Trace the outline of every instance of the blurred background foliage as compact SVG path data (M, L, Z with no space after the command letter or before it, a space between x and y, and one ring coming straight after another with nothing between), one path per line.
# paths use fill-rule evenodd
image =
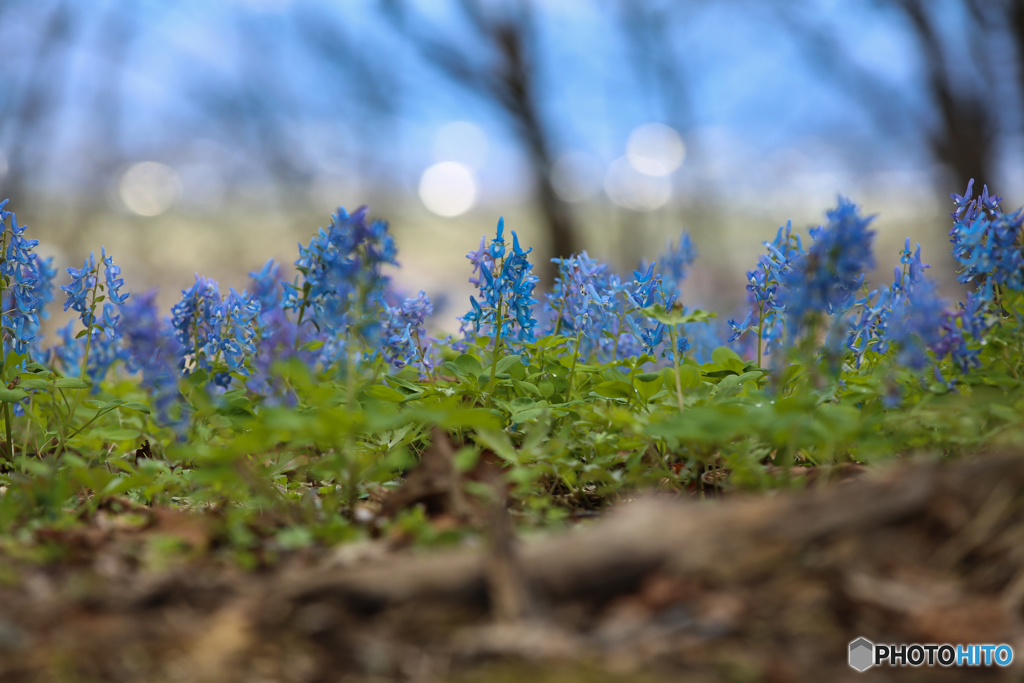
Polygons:
M350 0L6 0L0 8L0 193L63 267L103 244L115 255L133 292L160 285L165 309L198 272L239 288L269 255L290 265L296 247L340 204L352 209L363 203L393 224L403 268L396 275L399 285L459 301L438 316L438 325L453 330L469 287L466 254L502 215L545 260L583 249L624 271L689 229L701 254L682 299L727 315L743 302L745 275L776 228L791 217L798 226L817 224L840 192L880 215L877 282L887 281L905 234L920 242L935 274L954 273L948 242L950 191L962 191L973 176L1003 196L1009 210L1024 202L1024 0ZM946 296L960 296L953 278L940 284Z

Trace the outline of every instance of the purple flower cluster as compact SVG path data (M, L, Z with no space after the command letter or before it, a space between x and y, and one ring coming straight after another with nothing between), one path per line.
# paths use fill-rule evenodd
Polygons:
M169 421L168 412L178 394L177 388L180 372L178 368L179 360L183 355L181 346L169 320L160 317L156 302L157 289L135 297L122 306L118 330L127 354L125 366L129 373L141 372L141 385L150 391L154 399L154 407L163 421Z
M461 328L465 336L478 335L483 328L486 334L494 336L500 323L502 337L509 340L513 335L521 342L534 342L537 322L533 315L532 305L538 302L533 297L533 290L539 278L531 274L532 267L527 256L533 249L521 250L516 233L512 231L513 243L511 252L506 254L506 244L503 237L504 221L502 217L497 224L496 236L485 249L483 241L480 249L467 255L474 267L474 277L469 281L478 287L479 303L474 295L470 297L471 310L461 318Z
M544 310L551 319L544 333L572 336L580 335L580 356L584 358L597 354L607 360L618 351L615 342L619 335L622 317L622 305L625 300L618 296L624 290L618 276L608 272L607 264L600 264L585 252L567 258L556 258L551 260L558 265L558 273L551 293L545 295Z
M8 200L4 200L0 205L0 233L6 246L0 266L0 273L4 278L7 291L2 301L2 314L0 320L10 336L4 335L5 348L10 348L20 354L29 354L30 347L38 352L38 332L41 318L47 317L46 306L53 298L53 282L56 272L52 265L52 258L44 260L32 251L38 244L38 240L27 239L24 235L27 226L17 224L16 215L4 210Z
M780 276L780 302L785 305L791 336L798 335L810 312L819 312L829 314L843 310L850 304L854 294L863 283L865 271L874 267L872 244L874 232L867 228L873 218L860 216L856 205L841 196L837 207L827 212L828 224L809 231L814 241L809 250L791 261L789 270Z
M294 263L299 272L294 283L284 283L283 309L296 312L303 339L321 338L324 342L321 361L325 366L336 362L344 353L346 339L361 338L366 345L372 347L377 334L378 314L389 279L381 273L385 264L397 265L395 245L386 222L378 220L368 221L368 209L364 206L350 215L340 207L327 230L321 228L308 246L299 245L299 259ZM307 321L316 329L316 335L301 325Z
M244 292L239 294L232 288L227 297L222 297L215 281L197 275L194 285L182 293L182 300L172 307L172 324L176 340L180 346L179 367L186 375L198 369L215 370L213 380L218 386L227 387L230 383L232 372L250 376L244 360L255 353L256 319L260 311L260 303ZM227 365L227 371L216 371L220 363Z
M952 194L956 207L952 215L956 221L950 233L954 256L963 268L960 282L973 282L982 288L988 284L1016 291L1024 290L1024 256L1021 251L1020 240L1024 216L1024 208L1010 215L999 211L1000 197L989 195L986 185L978 198L972 199L973 179L963 196Z
M683 284L689 273L690 268L698 256L698 252L694 246L688 233L683 233L676 244L669 242L665 250L656 261L661 264L663 284L668 294L677 299L681 297Z
M423 374L429 374L436 365L436 360L431 352L432 340L427 336L424 324L427 317L433 313L433 307L428 296L422 290L416 298L407 298L400 305L392 307L385 304L382 320L381 338L384 342L382 352L386 360L398 369L407 366L418 367Z
M255 349L252 359L252 374L247 384L251 390L263 395L275 393L278 388L270 372L272 364L299 355L312 362L316 359L308 352L301 352L296 349L297 326L282 306L284 299L284 281L280 273L280 265L270 258L260 270L249 273L252 298L259 303L260 310L256 320Z
M76 326L74 320L59 331L64 343L54 351L67 374L76 374L81 371L81 363L85 363L85 373L93 383L93 391L98 391L98 384L116 363L127 359L127 352L123 346L119 329L119 322L124 302L129 298L129 294L120 292L125 283L120 276L121 269L113 263L113 259L101 248L101 258L98 265L93 252L86 258L81 269L67 268L72 282L60 287L66 294L64 310L73 310L79 314L79 319L85 329L73 335ZM100 264L103 268L103 282L100 281ZM101 312L100 316L95 315L97 307Z
M759 333L759 342L766 345L766 352L771 353L782 340L785 328L785 308L779 296L780 281L789 276L793 264L806 254L799 235L792 232L792 222L788 221L786 225L780 227L774 240L763 243L768 253L761 256L755 269L747 272L747 299L750 309L742 322L728 321L733 333L728 339L730 343L739 340L752 328Z
M641 352L657 357L659 348L666 339L666 332L669 339L675 336L676 340L675 348L669 343L659 354L664 358L673 359L678 353L680 357L691 347L685 334L684 325L677 325L671 331L664 322L647 323L648 318L644 317L638 320L632 315L626 314L625 320L634 338L639 343ZM658 304L667 312L672 311L676 304L677 294L673 291L666 292L661 274L654 273L656 263L652 262L642 274L639 270L633 270L634 276L631 292L627 291L628 302L638 309L644 309Z

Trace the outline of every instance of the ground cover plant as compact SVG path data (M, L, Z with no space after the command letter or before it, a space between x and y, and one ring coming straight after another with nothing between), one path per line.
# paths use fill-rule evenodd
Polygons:
M530 249L501 223L468 254L473 294L450 337L433 333L431 299L399 292L386 275L398 259L386 223L342 210L299 251L294 280L269 261L241 294L200 276L165 318L153 292L130 293L112 256L102 249L61 280L13 215L0 206L0 300L3 304L0 469L0 679L16 681L167 680L226 681L661 680L795 681L844 677L847 643L862 635L880 642L1020 643L1024 586L1021 426L1023 210L1007 215L985 188L975 197L971 186L954 200L951 243L968 294L957 304L940 299L919 249L906 242L891 281L871 291L864 276L873 266L871 218L843 198L804 239L787 223L749 271L745 311L729 318L686 306L686 278L697 252L686 235L624 278L584 254L558 260L554 288L540 292ZM909 680L1016 680L1012 669L906 668L895 673ZM61 300L74 318L47 344L39 324Z
M557 278L551 292L539 292L529 249L502 223L467 256L475 293L455 335L437 339L429 333L432 304L426 293L403 297L386 274L399 255L385 222L341 209L299 252L294 280L284 280L279 264L267 262L240 294L199 275L167 317L157 310L154 293L130 293L111 254L91 255L56 292L57 270L10 212L3 211L0 299L3 303L2 470L0 474L0 553L27 561L56 560L74 552L74 531L111 508L129 525L133 509L164 508L206 513L217 529L203 549L246 567L267 565L291 551L382 535L413 544L458 543L486 529L487 510L507 507L519 528L558 527L650 488L701 497L732 490L799 486L808 474L825 480L836 464L869 465L922 452L946 458L1021 442L1024 290L1021 211L1005 213L986 187L975 197L972 185L955 199L951 243L969 294L957 305L939 298L919 249L907 242L890 284L869 292L864 275L874 267L872 219L843 197L805 240L787 223L748 274L746 314L728 320L686 305L685 279L697 253L687 234L625 278L585 254L556 260ZM180 538L155 535L135 559L158 566L197 551ZM49 345L38 330L59 295L76 316ZM452 466L456 491L420 476L442 458Z

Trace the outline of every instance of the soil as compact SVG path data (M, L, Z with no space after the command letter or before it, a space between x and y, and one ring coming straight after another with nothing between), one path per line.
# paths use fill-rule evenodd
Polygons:
M620 505L605 516L557 533L517 540L502 505L491 521L490 541L476 548L423 551L399 548L389 539L345 545L329 551L293 553L265 569L247 571L215 558L208 524L201 514L112 503L83 528L50 532L66 551L60 561L42 563L0 554L0 681L375 681L563 681L579 683L689 681L1024 681L1024 665L963 668L877 666L859 674L847 664L848 643L862 636L875 643L1007 643L1020 652L1024 642L1024 456L989 453L967 463L914 462L870 471L839 483L825 476L801 492L697 499L653 495ZM156 534L192 548L190 559L162 567L137 555Z

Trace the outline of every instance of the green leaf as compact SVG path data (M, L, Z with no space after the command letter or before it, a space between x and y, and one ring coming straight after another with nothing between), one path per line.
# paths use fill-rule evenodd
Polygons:
M724 369L732 371L738 374L743 374L746 368L743 362L732 358L725 358L721 364Z
M633 397L633 387L628 383L621 380L614 380L599 383L594 387L594 391L603 397L628 399Z
M542 396L542 395L538 387L532 383L518 380L513 378L513 384L520 393L531 393L537 396Z
M40 378L28 377L29 378L24 378L19 381L18 386L24 389L29 389L44 390L50 388L50 383L46 380Z
M147 414L151 414L149 407L142 403L134 401L130 401L123 404L121 407L133 410Z
M6 387L0 387L0 402L11 403L15 403L27 397L29 395L23 389L9 389Z
M76 340L83 337L88 333L88 329L84 329L82 330L76 334L75 338Z
M660 304L655 304L652 306L640 310L644 315L667 325L674 325L700 322L704 322L712 318L717 317L715 313L696 309L687 312L679 311L668 311Z
M472 376L476 377L483 374L484 370L479 360L475 357L469 354L462 354L454 360L454 365L460 369L460 374Z
M406 395L400 392L395 389L385 385L373 385L366 388L363 393L372 398L379 400L398 403L405 400Z
M138 439L141 435L139 431L134 429L97 429L85 433L89 436L92 436L107 441L116 442L134 440Z
M510 408L510 412L515 413L524 410L532 408L536 406L536 402L534 399L527 397L519 397L510 402L509 406Z
M312 340L301 345L300 348L301 351L315 351L321 349L324 343L323 340Z
M755 381L760 378L764 374L760 371L751 371L740 374L737 378L737 382L741 385L745 382L750 381Z
M520 362L520 355L511 355L503 358L498 361L496 369L497 373L506 373L514 365Z
M453 461L456 468L459 472L467 472L474 468L478 462L480 453L478 449L471 447L462 447L453 455Z
M734 351L730 348L723 346L715 348L712 352L712 359L715 364L726 369L732 369L726 363L727 358L739 362L739 372L742 372L744 366L741 357Z
M89 383L79 378L60 378L54 381L54 386L59 389L85 389L90 387Z
M396 376L392 375L385 375L385 381L395 386L410 390L414 393L421 393L424 391L424 387Z
M484 430L501 430L503 421L494 413L482 408L465 408L454 412L446 418L439 422L442 426L452 429L463 427L469 427Z
M637 376L635 385L638 393L645 402L649 402L658 392L663 384L663 375L660 373L644 373L643 375ZM652 377L652 379L642 381L641 377Z
M520 424L535 420L548 410L546 406L544 407L537 407L514 413L511 418L514 423Z
M688 364L680 367L679 372L680 385L683 390L695 389L703 385L703 379L700 370L693 366ZM665 386L670 389L674 389L674 378L672 378L672 368L666 368L665 373Z

